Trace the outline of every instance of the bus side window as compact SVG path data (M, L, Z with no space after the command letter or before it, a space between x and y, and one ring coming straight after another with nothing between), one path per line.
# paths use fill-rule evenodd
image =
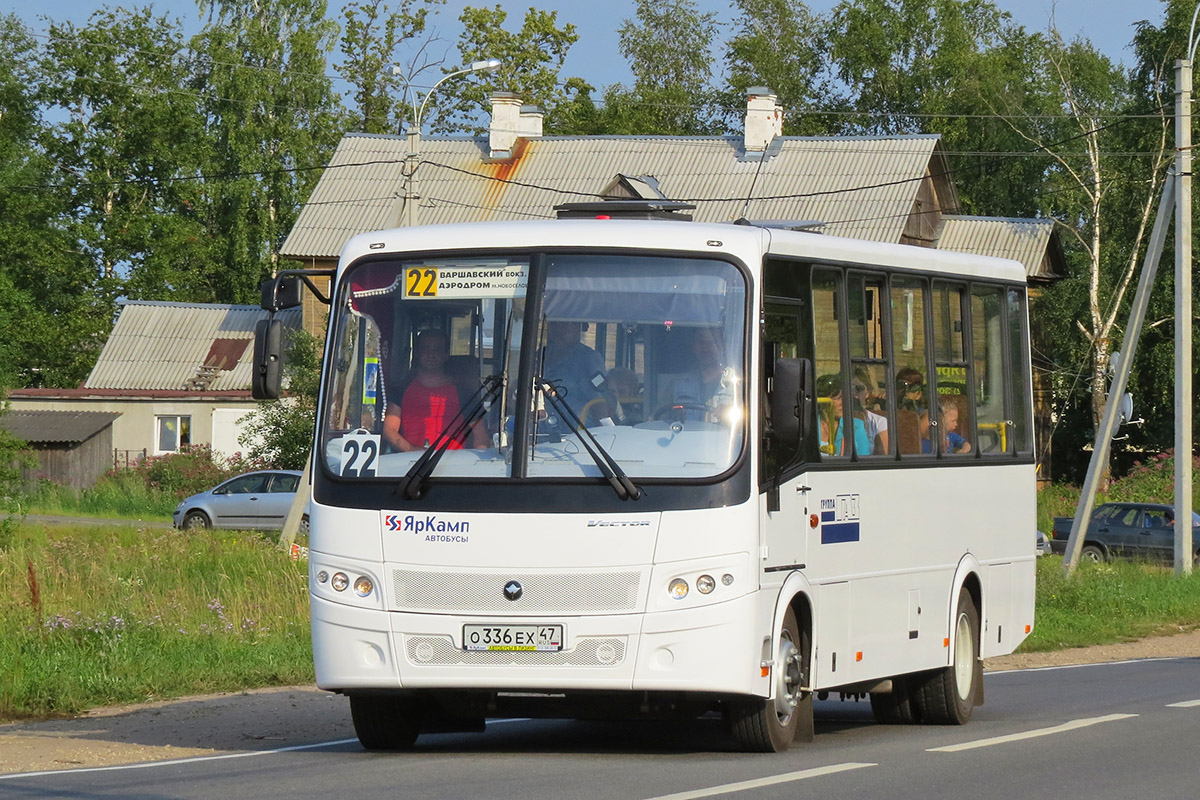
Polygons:
M1006 410L1010 404L1006 400L1006 389L1013 382L1005 379L1009 373L1005 367L1003 326L1004 298L1000 287L975 284L972 288L971 302L972 338L972 359L974 368L975 408L979 448L982 453L999 453L1012 452L1014 444L1008 421L1013 415Z
M932 429L927 452L956 455L976 452L975 421L970 402L972 380L966 354L965 303L966 292L964 286L935 281L933 285L933 312L934 344L936 371L933 383L937 401L930 410L930 424ZM940 417L951 413L953 430L936 430L942 423Z
M930 371L927 359L926 316L926 283L923 279L894 276L891 283L891 311L892 345L895 364L894 385L891 397L896 416L895 447L902 456L920 455L923 451L923 442L929 443L929 420L930 402L927 388Z
M845 404L843 395L847 383L842 372L841 351L842 336L841 321L846 314L839 308L841 277L840 271L818 268L813 270L812 287L813 341L819 445L822 460L849 456L850 448L839 435L841 409Z

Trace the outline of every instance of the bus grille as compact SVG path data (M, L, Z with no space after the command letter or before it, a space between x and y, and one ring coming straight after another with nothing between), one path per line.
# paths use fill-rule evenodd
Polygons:
M579 638L573 649L561 651L467 651L457 648L451 640L442 636L405 636L405 646L408 662L418 666L553 666L610 667L622 664L627 646L624 637Z
M642 576L640 572L532 574L508 573L500 574L446 573L397 569L392 572L395 610L469 614L502 614L508 616L563 614L571 615L632 612L638 610L639 590ZM522 595L515 601L506 600L503 587L513 579L522 585Z

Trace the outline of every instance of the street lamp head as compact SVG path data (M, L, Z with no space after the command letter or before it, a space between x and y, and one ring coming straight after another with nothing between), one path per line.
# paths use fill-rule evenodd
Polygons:
M494 58L473 62L470 66L470 71L494 71L500 67L502 63L499 59Z

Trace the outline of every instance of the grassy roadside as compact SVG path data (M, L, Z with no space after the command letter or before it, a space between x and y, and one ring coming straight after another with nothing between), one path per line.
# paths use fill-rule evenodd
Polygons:
M1200 571L1185 578L1175 576L1170 566L1129 561L1115 561L1103 564L1081 564L1070 581L1063 576L1061 557L1047 556L1037 560L1037 600L1034 630L1017 652L1041 652L1073 647L1128 641L1154 635L1200 628Z
M76 713L94 706L138 702L190 694L312 682L311 642L307 619L306 564L293 562L270 541L254 534L215 531L186 535L174 531L123 526L44 526L20 525L6 548L0 549L0 720Z
M311 682L313 677L304 562L293 562L262 535L214 531L185 535L175 531L119 526L25 525L0 553L0 720L73 714L94 707L211 692ZM1059 557L1039 558L1036 629L1020 650L1030 652L1127 640L1161 632L1200 627L1200 573L1180 580L1168 568L1138 563L1083 564L1072 581L1063 579Z

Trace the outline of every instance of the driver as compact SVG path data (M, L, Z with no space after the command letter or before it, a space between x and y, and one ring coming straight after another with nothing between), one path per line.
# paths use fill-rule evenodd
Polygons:
M673 397L676 406L683 406L684 420L697 420L714 419L725 422L729 410L734 406L737 380L735 371L724 363L720 331L712 328L699 328L692 339L693 368L675 382Z

